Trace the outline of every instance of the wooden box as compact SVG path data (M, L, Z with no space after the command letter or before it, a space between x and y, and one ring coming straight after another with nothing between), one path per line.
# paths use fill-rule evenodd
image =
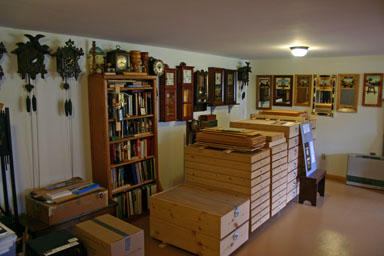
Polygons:
M297 146L295 147L294 147L288 150L288 162L290 162L298 158L299 154L299 147Z
M288 141L288 149L290 149L299 145L301 142L300 136L295 136L297 137L290 138Z
M257 130L264 130L271 131L284 132L286 138L288 139L299 135L299 124L295 122L285 121L282 122L273 120L260 120L244 119L246 120L242 120L234 121L230 122L230 127L235 128L243 128Z
M298 170L296 169L295 169L290 172L288 172L288 180L287 178L288 182L289 182L297 178L298 174Z
M151 197L150 216L150 232L151 236L165 243L171 244L196 254L201 255L229 255L248 240L250 208L250 202L248 197L241 196L222 192L206 188L183 184L157 194Z

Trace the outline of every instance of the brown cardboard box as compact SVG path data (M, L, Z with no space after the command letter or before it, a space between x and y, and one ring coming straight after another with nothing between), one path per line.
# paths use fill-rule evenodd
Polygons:
M144 231L141 229L108 214L105 214L94 219L83 222L76 225L76 235L83 243L87 251L87 256L144 256Z
M99 209L108 206L108 191L103 188L99 188L92 192L85 194L82 196L60 203L54 204L56 203L50 204L33 199L30 195L26 195L26 206L27 214L34 218L38 219L43 222L49 225L57 224L70 219Z

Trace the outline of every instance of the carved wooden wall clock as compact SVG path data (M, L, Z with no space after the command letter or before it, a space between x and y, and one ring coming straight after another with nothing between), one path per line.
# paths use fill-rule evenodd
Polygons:
M205 111L207 110L208 98L208 72L203 70L199 71L194 72L194 87L195 85L194 92L194 111Z
M1 62L2 56L5 55L3 54L7 52L5 47L2 41L0 44L0 60ZM4 75L3 69L2 68L0 64L0 81Z
M177 68L177 105L178 107L177 112L178 120L180 121L193 120L193 93L194 95L193 89L194 81L193 72L194 66L187 66L185 62L181 62L179 66L175 67Z
M56 57L57 68L57 72L60 74L64 81L63 87L66 91L66 99L64 104L65 114L67 116L72 116L72 103L69 94L70 84L69 86L68 79L71 78L75 78L77 81L78 76L81 72L78 62L81 56L85 55L84 54L83 50L74 46L74 41L69 39L64 47L59 47L56 52L51 55Z
M44 80L44 75L48 72L45 68L44 59L45 55L49 53L49 47L46 45L41 45L39 40L45 36L40 34L33 36L28 34L24 34L30 41L26 43L21 42L17 43L18 48L11 52L17 55L18 68L18 72L22 78L27 80L27 85L24 86L28 92L26 103L27 111L30 112L32 103L32 107L33 111L37 111L37 99L33 91L32 102L30 98L31 93L34 89L34 87L31 83L31 79L35 80L39 72L41 76Z

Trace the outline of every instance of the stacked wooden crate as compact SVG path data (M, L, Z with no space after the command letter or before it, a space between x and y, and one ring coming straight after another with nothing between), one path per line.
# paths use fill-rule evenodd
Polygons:
M270 217L270 150L265 148L259 149L252 152L233 152L226 150L210 148L196 145L185 146L184 153L186 183L193 185L202 186L247 196L250 200L250 210L251 214L250 221L250 230L253 231Z

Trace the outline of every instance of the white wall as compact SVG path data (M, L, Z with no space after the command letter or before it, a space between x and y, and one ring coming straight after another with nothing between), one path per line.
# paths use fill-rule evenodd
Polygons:
M46 57L46 65L48 72L45 79L37 78L38 115L26 113L25 106L26 91L23 87L25 83L17 72L17 64L16 55L9 53L16 48L16 42L26 42L25 33L35 35L39 33L47 36L40 40L41 44L47 44L53 52L58 46L62 46L70 38L75 41L75 45L88 52L94 39L81 37L22 30L0 27L0 38L8 50L8 54L4 56L0 63L5 71L5 77L0 83L0 102L10 109L11 116L12 136L15 170L20 204L23 211L23 194L25 190L33 187L33 177L35 177L35 186L42 186L69 178L72 176L69 143L69 122L63 112L63 101L66 95L62 87L62 79L56 71L56 63L52 57ZM92 177L87 92L88 88L86 71L86 57L81 57L80 65L83 72L80 76L78 82L72 81L71 84L74 109L72 125L74 138L73 152L74 160L74 175L88 179ZM185 122L171 122L169 123L159 123L159 164L160 180L164 189L184 181L183 158L183 148L185 140ZM113 50L118 43L125 51L135 50L148 51L150 55L161 59L172 68L183 61L199 70L207 70L209 66L235 69L240 65L242 60L205 54L117 42L96 39L96 44L105 50ZM215 112L219 121L219 125L227 126L230 120L246 118L246 104L242 102L241 106L235 106L229 115L226 107L218 108ZM38 120L38 145L39 155L32 156L31 119ZM35 159L36 170L40 169L40 180L37 174L33 175L33 159ZM198 112L194 114L195 118L205 112ZM41 164L37 167L37 158Z
M257 113L255 100L256 94L255 83L256 75L278 75L311 74L329 74L356 73L360 74L359 98L357 113L351 113L335 112L333 117L317 116L317 135L316 150L318 161L320 161L320 167L324 168L331 174L342 176L346 176L347 164L347 153L361 153L366 154L374 151L378 155L382 154L384 113L383 108L367 107L362 107L363 74L366 73L384 72L384 55L379 56L338 57L330 58L297 58L270 60L256 60L251 62L252 70L251 81L251 85L248 89L248 101L247 105L248 113ZM285 108L283 107L272 107L276 109L310 110L310 108L300 107ZM326 154L325 160L320 160L320 154Z

